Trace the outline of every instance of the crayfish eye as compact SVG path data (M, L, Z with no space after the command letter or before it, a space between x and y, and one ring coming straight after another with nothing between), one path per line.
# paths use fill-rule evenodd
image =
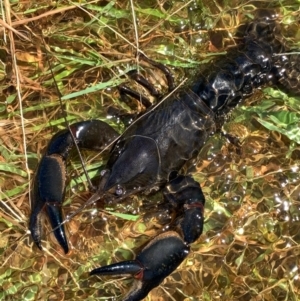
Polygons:
M115 193L118 197L119 196L123 195L125 191L123 187L121 185L117 185L116 190L115 188Z
M100 173L101 177L102 177L109 171L107 169L103 169Z

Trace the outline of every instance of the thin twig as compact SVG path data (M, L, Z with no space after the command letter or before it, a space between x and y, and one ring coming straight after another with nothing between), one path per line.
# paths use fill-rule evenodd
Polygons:
M82 6L76 5L71 5L71 6L59 8L49 11L40 15L25 19L20 20L13 22L10 23L10 28L9 29L17 27L21 25L27 24L31 22L36 21L40 19L46 18L46 17L50 16L71 10L76 8L80 8ZM90 4L98 2L98 0L95 0L88 3L89 4ZM4 28L0 28L0 33L4 31ZM84 6L84 4L81 5Z
M131 6L131 10L133 21L135 35L136 49L136 58L137 70L139 73L139 54L138 56L139 50L139 40L137 24L137 20L135 12L133 0L130 0Z
M0 20L0 25L1 25L7 29L13 32L24 39L29 42L31 42L31 40L27 37L17 30L15 29L11 26L1 19ZM1 33L1 28L0 31Z
M13 22L10 23L10 27L9 29L12 30L11 28L13 28L17 27L21 25L27 24L31 22L36 21L40 19L46 18L46 17L50 16L67 11L76 8L74 5L72 6L61 8L56 9L31 18L24 19ZM0 28L0 32L4 32L4 28ZM4 24L0 24L3 25L4 27Z
M20 74L19 69L17 63L16 52L14 38L13 31L9 31L8 36L10 41L10 45L12 60L12 64L14 69L16 80L16 86L17 96L19 103L20 117L22 133L22 137L23 147L25 162L25 167L27 174L29 189L29 191L31 191L30 182L31 184L30 170L28 164L27 144L25 127L23 115L22 97L21 90L21 85ZM9 0L4 0L4 4L7 21L8 24L11 24L10 5ZM29 193L29 199L31 205L30 197Z

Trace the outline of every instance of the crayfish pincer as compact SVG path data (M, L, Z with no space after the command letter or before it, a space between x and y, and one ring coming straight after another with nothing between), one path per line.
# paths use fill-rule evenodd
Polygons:
M135 279L135 284L123 300L137 301L142 299L180 265L189 253L191 244L199 238L203 230L205 200L200 185L188 175L179 174L185 163L195 157L216 128L217 117L227 113L259 87L267 85L284 85L285 89L298 93L299 84L295 82L299 75L299 68L295 70L295 61L299 62L299 55L288 56L288 51L278 37L277 24L273 13L264 13L245 26L244 38L241 43L229 49L227 55L217 60L207 69L198 74L193 84L175 92L156 107L148 109L146 113L129 126L120 137L113 129L104 122L93 120L76 123L70 126L70 130L61 131L52 138L39 164L35 179L33 195L33 204L29 227L34 241L41 250L41 215L43 210L50 220L56 239L67 254L69 249L67 237L64 231L61 206L65 192L65 172L68 155L76 142L80 148L99 150L115 141L111 150L110 156L96 192L92 199L113 199L119 201L134 193L148 192L155 188L162 188L164 199L177 215L173 228L160 234L146 245L134 260L117 263L95 269L90 273L100 275L132 275ZM72 140L71 132L76 139Z

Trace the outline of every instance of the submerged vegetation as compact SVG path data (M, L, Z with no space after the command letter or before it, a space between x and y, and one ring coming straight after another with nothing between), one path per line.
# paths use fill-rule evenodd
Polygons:
M162 93L166 93L166 83L160 72L135 58L138 49L151 58L168 65L173 71L178 86L192 79L193 71L209 61L213 56L225 54L226 47L236 42L232 38L240 24L252 18L255 8L275 8L280 16L279 21L284 41L296 51L300 48L299 35L299 1L154 1L112 1L28 1L11 1L1 1L0 96L0 259L0 300L106 300L114 300L128 290L132 280L90 277L88 273L92 268L115 261L131 259L135 251L159 232L170 217L155 213L162 199L161 195L133 197L122 204L109 206L102 201L87 208L66 223L72 251L66 256L51 235L48 221L43 243L44 252L39 251L33 244L28 231L28 219L30 212L30 191L37 162L52 135L66 126L65 115L68 122L97 118L106 121L120 132L125 128L115 112L137 114L145 109L135 101L120 101L116 85L129 82L136 89L140 89L125 76L127 72L137 68L146 75ZM206 198L204 235L192 246L192 253L179 268L148 296L146 300L261 301L295 301L300 299L299 259L300 249L300 206L299 149L300 97L290 97L275 87L260 90L229 116L223 130L238 138L240 146L230 144L220 133L213 136L199 154L197 164L188 169L201 184ZM76 211L91 196L75 152L68 169L69 184L64 209L66 215ZM105 156L83 152L90 177L100 178L98 168L105 164ZM60 103L53 75L62 96L63 110Z

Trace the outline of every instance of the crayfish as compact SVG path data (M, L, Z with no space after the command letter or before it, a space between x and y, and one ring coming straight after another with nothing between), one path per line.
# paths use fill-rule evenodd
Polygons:
M125 261L94 269L91 275L119 275L128 274L134 276L136 283L123 300L137 301L142 299L180 265L190 252L190 245L198 239L203 231L205 199L200 186L192 177L181 173L182 167L196 156L207 140L215 131L220 116L228 113L257 88L268 85L280 85L293 92L298 92L299 88L298 80L300 60L298 55L289 55L286 48L278 36L276 16L271 13L259 13L253 21L245 25L243 41L236 46L229 49L226 56L214 61L208 68L197 75L192 85L177 90L156 106L152 106L119 136L117 132L104 122L97 120L92 120L75 123L68 129L59 132L51 140L39 164L35 179L33 195L34 202L29 225L32 237L37 246L42 250L41 239L42 226L40 222L42 211L49 217L55 237L66 254L69 250L68 241L64 228L61 206L64 199L66 164L70 150L77 144L79 148L100 150L113 142L109 159L104 170L96 192L88 202L94 202L100 199L114 200L118 202L131 195L161 189L164 197L176 213L176 219L168 231L163 232L149 242L137 256L135 260Z

